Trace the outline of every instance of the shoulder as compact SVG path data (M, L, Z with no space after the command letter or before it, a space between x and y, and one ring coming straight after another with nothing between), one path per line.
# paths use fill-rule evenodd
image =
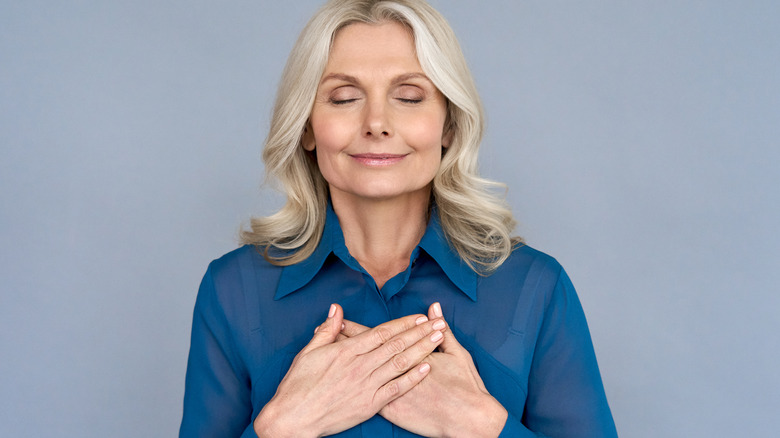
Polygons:
M523 277L530 275L555 281L563 271L563 268L557 259L546 253L525 244L521 244L514 248L510 256L490 277L496 276L500 279L505 279Z
M204 277L199 295L209 295L208 301L219 303L220 307L237 310L246 305L249 301L254 302L261 296L273 296L280 275L283 268L269 263L258 248L252 245L244 245L219 257L211 262Z
M554 269L560 269L561 266L556 258L529 245L522 243L524 244L518 244L513 250L508 260L508 261L518 263L542 263Z
M480 278L478 282L478 294L484 296L489 295L503 301L508 305L515 302L518 306L526 308L533 307L540 303L547 303L556 290L560 288L561 279L566 277L565 271L557 259L546 253L527 245L518 245L507 260L491 274Z
M277 270L281 270L281 267L275 266L268 262L264 257L260 249L253 245L244 245L219 257L211 262L208 267L208 273L216 280L228 280L232 277L239 276L249 271L254 271L271 272Z

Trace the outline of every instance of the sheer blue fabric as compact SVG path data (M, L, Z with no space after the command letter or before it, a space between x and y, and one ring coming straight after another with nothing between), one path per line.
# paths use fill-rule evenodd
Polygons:
M467 267L445 241L435 210L423 238L412 254L408 268L387 282L381 290L348 251L335 213L329 208L322 240L316 251L306 260L290 267L271 266L253 246L244 246L211 263L203 279L195 306L180 437L255 437L251 422L272 396L296 354L308 343L315 327L325 320L331 302L341 304L346 318L370 327L413 313L427 314L429 304L440 301L445 317L459 342L469 351L488 390L510 413L501 437L617 437L603 387L583 310L569 278L554 258L523 245L493 274L482 278ZM378 416L334 436L343 437L418 437Z

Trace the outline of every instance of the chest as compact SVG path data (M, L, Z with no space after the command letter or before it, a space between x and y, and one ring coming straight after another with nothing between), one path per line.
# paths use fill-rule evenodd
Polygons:
M431 303L440 302L446 319L460 343L468 350L488 390L509 410L520 418L525 404L528 376L533 347L526 333L529 323L531 303L523 299L521 287L515 286L516 291L496 290L492 300L487 289L500 287L485 281L480 284L476 301L466 295L435 267L421 264L398 278L391 278L381 290L367 274L348 269L326 269L302 288L278 300L261 291L245 291L259 294L256 308L247 309L258 321L256 327L244 336L241 350L250 375L253 410L257 412L270 400L298 352L310 341L314 328L325 320L330 303L338 303L343 307L346 318L370 327L410 314L426 314ZM415 435L397 427L378 416L336 436L406 437Z

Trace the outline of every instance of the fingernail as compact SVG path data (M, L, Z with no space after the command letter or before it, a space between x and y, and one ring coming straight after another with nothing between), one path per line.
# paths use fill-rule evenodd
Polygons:
M345 325L343 322L341 325L341 330L344 330L345 329Z
M430 369L430 365L427 363L425 363L420 366L419 371L422 374L427 373Z
M424 323L428 321L427 317L421 316L417 318L415 322L416 322L416 325L419 325Z
M443 335L441 332L437 331L431 335L430 340L433 342L437 342L442 339Z
M437 320L432 326L432 328L435 330L440 330L444 329L446 325L445 324L443 320Z
M328 315L328 318L330 318L334 316L336 310L336 306L333 304L331 304Z
M433 307L434 315L438 317L442 317L443 315L441 307L439 303L437 303L439 302L435 303Z
M316 334L319 330L320 327L318 326L314 329L314 333Z

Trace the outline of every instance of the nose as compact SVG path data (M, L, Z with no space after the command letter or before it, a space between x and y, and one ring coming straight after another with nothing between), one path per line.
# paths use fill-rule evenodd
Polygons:
M365 109L364 134L366 137L378 139L380 138L391 137L393 133L392 130L390 116L387 104L383 99L377 99L369 102Z

